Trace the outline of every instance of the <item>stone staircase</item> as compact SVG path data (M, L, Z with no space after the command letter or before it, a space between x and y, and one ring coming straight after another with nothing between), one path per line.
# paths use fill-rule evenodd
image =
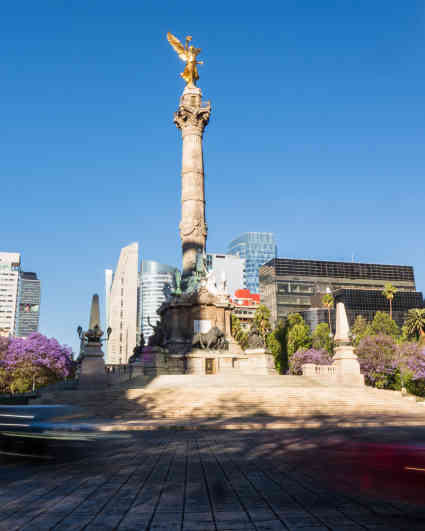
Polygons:
M190 421L197 423L211 423L236 422L240 423L288 422L312 420L339 423L423 423L425 419L425 407L415 401L404 399L398 392L378 390L366 387L340 387L325 385L302 376L236 376L212 375L206 376L184 375L162 375L154 378L138 377L102 391L63 391L44 396L37 402L42 403L65 403L81 407L79 415L124 421L132 419L158 421L162 420L176 423Z

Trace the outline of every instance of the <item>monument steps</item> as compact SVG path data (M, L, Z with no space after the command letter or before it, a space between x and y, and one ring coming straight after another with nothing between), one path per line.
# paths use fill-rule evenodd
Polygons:
M116 419L164 420L173 421L215 421L237 419L241 422L249 422L255 419L292 420L315 417L338 418L362 417L375 418L400 417L425 421L425 407L415 402L402 398L398 392L377 390L365 387L348 387L326 386L303 377L289 376L194 376L167 375L144 381L144 386L125 388L117 385L101 391L64 391L44 396L39 403L66 403L81 407L80 415Z

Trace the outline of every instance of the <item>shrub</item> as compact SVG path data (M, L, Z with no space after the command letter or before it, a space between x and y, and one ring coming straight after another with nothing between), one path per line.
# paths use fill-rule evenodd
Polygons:
M383 389L401 389L401 384L399 366L399 350L394 338L390 336L382 334L367 336L361 340L356 349L356 352L358 356L362 374L364 374L366 383L371 386Z
M289 360L289 373L293 375L302 375L302 365L306 363L313 363L317 365L329 365L333 362L331 356L328 351L324 349L319 349L321 350L311 348L307 350L301 349L294 353Z

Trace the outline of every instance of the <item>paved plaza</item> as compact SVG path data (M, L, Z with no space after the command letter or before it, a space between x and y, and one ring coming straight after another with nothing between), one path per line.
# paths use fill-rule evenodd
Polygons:
M167 530L204 531L246 530L271 531L287 529L305 530L406 529L425 529L424 508L416 498L422 494L415 488L409 493L401 483L398 493L387 491L383 487L393 472L378 464L368 477L357 473L363 465L358 453L353 454L353 444L398 442L402 445L413 440L420 445L425 441L425 428L388 429L364 428L349 430L278 430L245 432L235 431L167 431L126 433L121 440L104 441L91 449L78 451L74 456L67 452L53 460L3 459L1 467L0 490L0 530L19 529L30 531L51 529L60 530ZM425 476L420 484L424 493Z

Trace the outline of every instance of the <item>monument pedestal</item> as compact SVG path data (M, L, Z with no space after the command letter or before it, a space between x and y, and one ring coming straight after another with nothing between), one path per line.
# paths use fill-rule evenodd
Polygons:
M104 355L100 343L87 343L84 348L84 353L81 362L79 385L79 389L86 389L91 390L103 388L107 387L107 377L105 369Z
M244 352L241 350L236 352L204 349L193 349L190 353L186 354L186 374L196 374L201 375L218 374L235 375L239 374L262 375L276 374L273 356L263 349L251 349Z
M141 362L143 366L143 374L147 376L153 376L165 374L184 374L185 370L185 359L183 354L172 354L167 349L160 347L147 347L143 352Z
M227 296L214 294L202 285L197 292L174 296L170 301L163 304L159 310L166 337L164 345L171 354L188 354L192 349L192 341L197 332L205 332L216 326L224 335L224 339L231 345L235 343L231 335L231 315L232 305ZM238 345L234 349L240 349Z
M249 374L259 374L264 375L277 374L273 355L263 348L258 348L256 349L248 349L244 352L248 357L248 366Z
M324 382L339 385L360 386L364 386L364 377L360 371L360 365L356 354L350 340L350 330L344 304L338 301L336 311L336 326L335 343L336 345L332 365L317 365L310 363L302 364L302 374L308 377L320 380Z
M332 365L336 368L336 378L338 383L350 385L364 385L364 377L360 371L360 365L357 356L354 352L354 348L349 345L342 345L335 348L335 352Z

